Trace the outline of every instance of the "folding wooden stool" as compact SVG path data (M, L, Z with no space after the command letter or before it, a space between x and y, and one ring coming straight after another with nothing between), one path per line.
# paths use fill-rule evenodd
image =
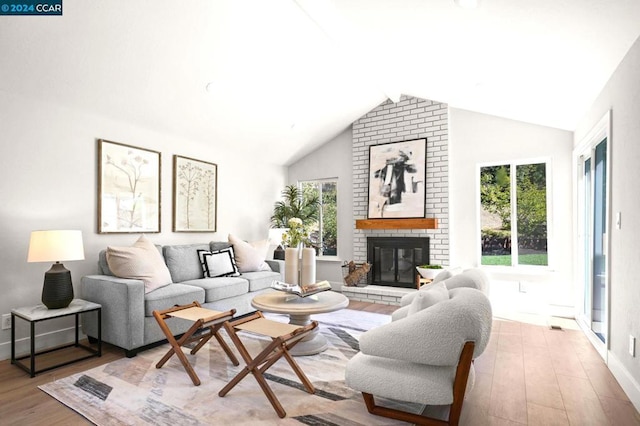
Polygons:
M305 326L300 326L283 323L266 319L261 312L257 311L253 314L224 323L225 329L247 365L219 392L219 396L223 397L245 377L251 372L280 418L284 418L286 413L279 401L263 376L266 370L283 356L288 362L308 392L314 394L315 390L312 384L288 351L319 325L315 320ZM253 359L239 338L237 332L242 331L270 337L273 341Z
M170 344L171 348L156 365L156 368L160 368L175 354L179 359L194 384L198 386L201 382L188 360L181 347L189 343L198 342L190 353L195 354L214 336L235 367L239 365L239 361L226 343L221 337L218 332L225 322L233 318L236 309L223 312L202 308L195 300L192 304L177 306L162 311L153 311L154 316ZM165 321L170 317L179 318L195 322L177 341ZM203 332L196 334L199 330Z

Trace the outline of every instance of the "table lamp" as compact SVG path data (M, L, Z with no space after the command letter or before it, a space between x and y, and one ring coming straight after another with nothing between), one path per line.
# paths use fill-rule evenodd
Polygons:
M47 230L43 231L33 231L31 234L27 262L55 262L45 274L42 295L42 303L50 309L58 309L67 307L74 297L71 275L70 271L65 268L61 261L83 260L84 256L82 234L80 230Z
M273 259L284 260L284 250L281 245L282 241L282 237L283 233L289 229L287 228L270 228L268 235L270 246L274 248Z

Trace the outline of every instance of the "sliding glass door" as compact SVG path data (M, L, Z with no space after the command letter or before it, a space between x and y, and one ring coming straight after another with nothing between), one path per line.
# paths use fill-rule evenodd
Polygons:
M608 124L603 132L597 132L589 143L579 152L578 163L579 174L578 181L578 201L577 205L579 228L578 260L579 264L578 273L582 291L582 301L578 313L578 322L601 354L605 357L608 344L608 291L609 279L608 262L609 202L608 179L609 168L608 157Z

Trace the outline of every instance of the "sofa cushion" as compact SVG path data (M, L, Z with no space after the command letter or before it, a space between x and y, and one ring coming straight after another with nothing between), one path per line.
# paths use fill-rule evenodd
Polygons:
M389 358L376 357L358 353L346 364L345 379L347 385L356 390L399 400L413 402L422 404L426 401L434 405L447 405L453 402L452 384L454 380L456 370L456 366L439 366L420 364Z
M115 276L108 266L108 264L106 256L107 251L106 249L99 251L99 258L98 263L100 271L100 273L104 275Z
M239 274L234 255L233 248L231 247L225 249L216 251L207 251L197 250L202 259L204 271L204 278L211 278L223 276L239 276Z
M258 271L256 272L251 272L243 273L241 276L246 279L249 283L249 291L252 292L264 289L270 287L273 280L280 280L281 276L278 272L268 271Z
M132 246L126 247L118 247L108 246L106 256L108 266L115 276L122 278L139 279L144 282L145 289L145 293L152 291L160 287L168 285L172 282L172 278L162 257L155 246L143 235Z
M429 284L427 290L418 291L416 295L410 304L407 315L411 315L422 310L430 307L442 301L449 299L449 292L443 282L433 284Z
M208 278L186 281L183 284L200 288L205 291L205 302L207 303L240 295L247 293L249 290L249 282L241 277L217 277L215 278Z
M228 242L224 241L212 241L209 243L209 247L211 251L221 250L232 246L232 244Z
M190 304L196 301L203 304L205 300L205 293L203 289L193 286L181 284L172 284L145 294L145 317L153 316L153 310L162 310L170 308L176 305Z
M209 244L188 244L186 245L168 245L163 247L163 252L166 264L171 274L173 282L177 283L200 278L204 277L197 250L209 250Z
M233 247L238 268L241 273L250 272L270 270L270 268L265 261L269 245L268 240L266 240L249 243L238 238L231 234L229 234L228 239Z

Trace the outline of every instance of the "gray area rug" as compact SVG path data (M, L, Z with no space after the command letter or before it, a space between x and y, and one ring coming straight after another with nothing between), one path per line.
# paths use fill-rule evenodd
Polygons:
M358 338L363 331L390 321L390 316L346 309L337 312L313 316L320 322L320 331L329 341L329 350L313 356L295 357L298 363L316 388L316 394L307 393L286 361L282 358L266 372L268 381L287 413L287 417L280 419L260 389L253 376L247 376L222 399L217 393L242 368L242 358L240 367L233 366L217 343L210 342L195 355L185 352L201 381L201 386L194 386L177 358L173 357L160 370L154 366L168 349L168 344L141 353L130 359L123 359L40 386L40 389L94 423L100 425L282 425L395 425L404 423L369 415L360 394L344 384L344 370L346 362L358 352ZM243 333L242 339L250 353L257 354L269 341ZM270 315L270 318L286 322L284 316ZM221 333L235 351L225 332ZM418 413L421 407L413 407Z

